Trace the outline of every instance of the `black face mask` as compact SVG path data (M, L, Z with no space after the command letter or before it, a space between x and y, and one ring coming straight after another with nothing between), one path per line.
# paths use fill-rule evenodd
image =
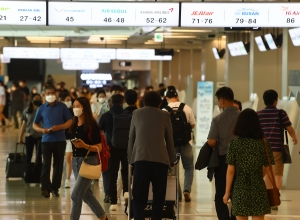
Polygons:
M33 103L35 106L41 106L42 105L42 101L40 100L34 100Z

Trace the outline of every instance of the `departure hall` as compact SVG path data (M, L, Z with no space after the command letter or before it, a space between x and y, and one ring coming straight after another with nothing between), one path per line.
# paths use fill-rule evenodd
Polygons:
M218 149L210 144L213 122L226 113L225 104L232 100L226 96L217 96L218 91L230 87L234 94L234 99L243 114L242 110L259 112L269 106L266 102L266 90L276 91L275 106L284 113L280 127L281 134L275 132L284 149L288 150L291 161L283 161L284 167L283 174L278 174L273 163L274 182L279 190L281 205L270 205L270 212L255 215L248 219L283 220L300 219L300 144L296 141L300 136L300 79L300 24L300 0L280 1L231 0L173 1L152 0L148 1L54 0L0 0L0 156L2 163L0 170L0 220L57 220L78 219L73 212L79 213L80 219L102 219L117 220L134 219L135 209L133 175L136 171L128 165L128 191L123 190L122 181L125 168L120 166L117 183L117 205L113 200L111 192L110 157L108 161L108 171L103 170L100 178L86 178L73 169L78 151L75 138L68 133L72 121L80 122L81 115L86 115L84 106L79 100L88 98L92 113L104 136L98 136L98 143L88 143L86 149L96 155L100 138L103 154L105 142L109 149L113 141L107 141L109 133L102 129L101 118L114 103L116 94L122 94L125 108L132 105L127 103L127 91L134 91L137 95L134 106L138 108L132 115L132 121L139 111L147 107L147 94L156 91L168 106L176 98L175 103L185 103L186 120L191 124L190 141L184 144L190 146L189 159L184 151L185 146L175 147L180 154L174 154L174 164L169 165L162 219L203 220L232 220L239 204L235 203L234 196L227 204L229 215L225 219L216 209L215 195L217 188L214 177L209 178L209 164L199 170L195 167L200 152L207 145L212 152ZM77 185L83 179L92 181L88 192L94 196L104 211L106 215L95 214L96 204L86 203L86 196L82 200L82 209L74 206L74 190L82 189ZM53 151L53 157L45 159L47 144L55 142L45 136L59 131L63 131L63 143L67 142L65 151L58 156L59 149ZM158 189L150 184L148 200L144 210L145 219L151 219L155 197L151 194ZM222 145L225 131L233 136L233 128L217 131L216 146ZM71 112L48 113L50 102ZM250 196L241 196L242 200L249 201L249 208L262 202L254 199ZM42 182L46 175L50 176L53 188L45 187ZM64 119L64 125L47 126L60 117ZM228 175L230 167L236 167L231 162L227 153ZM246 220L248 215L237 215L237 220ZM155 139L150 131L144 141ZM250 189L253 181L249 178L245 178ZM270 125L273 131L277 123ZM110 121L115 124L115 115ZM161 123L155 118L152 123ZM110 149L111 158L115 150ZM92 130L86 137L92 137ZM238 185L233 185L233 193ZM102 169L104 162L101 153ZM274 150L271 140L270 149ZM172 124L174 142L174 124ZM50 163L46 172L46 163Z

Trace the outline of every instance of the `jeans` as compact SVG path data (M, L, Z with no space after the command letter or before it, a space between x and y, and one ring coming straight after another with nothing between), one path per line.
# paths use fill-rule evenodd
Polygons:
M219 165L215 170L215 175L214 173L215 179L215 192L216 190L215 197L215 206L217 214L219 220L236 220L236 216L229 216L229 212L228 207L223 201L223 196L225 195L226 187L226 177L228 164L227 166L226 161L226 155L222 155L224 156L219 156Z
M167 181L168 165L161 163L146 161L138 161L134 163L133 175L134 173L132 196L133 194L133 212L135 220L144 220L144 210L147 203L149 190L149 185L151 181L153 190L152 215L151 220L161 220L162 216L165 199L166 193Z
M36 154L37 152L36 158L37 158L36 162L39 164L43 163L42 162L42 158L41 157L42 153L41 144L41 138L34 138L33 136L29 136L25 138L26 152L26 157L25 162L26 164L30 164L32 159L33 151L35 145L36 147Z
M194 174L194 162L193 151L192 147L189 143L184 146L180 147L175 147L175 154L180 152L182 164L185 171L184 180L184 191L192 192L191 191ZM182 193L180 185L179 187L179 194L181 198Z
M74 174L76 181L71 195L72 203L72 208L70 218L70 220L79 220L80 218L82 206L82 201L84 201L91 209L94 212L98 219L99 219L106 215L104 210L98 201L95 197L91 188L91 185L92 179L88 179L81 176L79 174L80 167L82 163L83 159L83 157L73 157L72 160L72 166ZM98 157L96 156L90 156L84 161L88 164L95 165L99 163L98 161Z
M42 142L43 165L41 176L41 178L42 190L46 188L49 192L54 191L58 191L61 185L62 175L63 171L64 153L65 155L66 142L64 141L62 142ZM52 158L52 154L53 156L53 167L52 182L51 184L50 177L51 164Z
M21 117L23 112L23 107L12 107L11 112L12 110L12 115L14 120L15 126L15 128L18 128L19 126L17 115L17 113L18 111Z
M109 166L108 170L109 174L109 193L111 204L117 204L117 183L118 173L120 166L120 162L122 166L121 168L121 172L123 184L123 193L128 192L128 164L127 153L127 149L119 149L111 148L110 151Z

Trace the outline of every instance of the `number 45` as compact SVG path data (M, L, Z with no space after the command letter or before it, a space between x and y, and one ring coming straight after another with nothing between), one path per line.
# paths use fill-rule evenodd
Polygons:
M71 22L75 21L74 20L74 18L72 17L68 17L67 16L66 21Z

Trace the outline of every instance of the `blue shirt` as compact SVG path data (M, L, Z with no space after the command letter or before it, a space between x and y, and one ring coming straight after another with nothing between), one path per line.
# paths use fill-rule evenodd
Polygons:
M72 115L67 107L64 103L58 102L56 100L55 105L51 106L47 103L44 104L39 107L36 113L36 115L34 119L34 123L38 124L42 121L43 125L43 129L44 128L48 129L55 125L63 124L69 120L72 119ZM65 130L63 129L55 132L52 131L51 130L49 134L43 134L42 137L42 142L56 142L65 141L66 139L65 134Z

